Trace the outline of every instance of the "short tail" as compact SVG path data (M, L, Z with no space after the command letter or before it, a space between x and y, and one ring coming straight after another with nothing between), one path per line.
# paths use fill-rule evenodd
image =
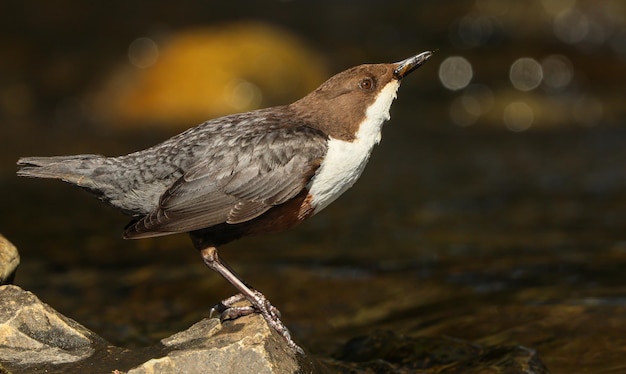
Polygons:
M19 159L17 164L20 168L17 172L18 176L37 178L46 178L59 179L72 184L82 185L81 181L92 174L94 169L100 165L104 157L100 155L95 155L87 154L85 155L65 156L43 157L27 157Z

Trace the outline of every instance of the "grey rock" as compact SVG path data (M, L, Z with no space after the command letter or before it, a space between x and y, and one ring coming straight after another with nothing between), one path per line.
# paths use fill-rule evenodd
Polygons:
M188 329L164 339L156 346L131 350L113 346L91 331L72 320L60 314L31 293L13 285L0 286L0 373L27 373L35 371L54 373L78 372L85 373L123 372L134 373L283 373L306 372L300 365L297 354L287 346L286 341L276 332L268 326L262 316L256 314L221 323L215 318L202 320Z
M19 264L20 260L19 254L16 247L4 237L5 236L0 235L0 285L12 283L16 270Z
M281 336L268 326L264 319L258 314L255 314L228 321L221 325L218 319L205 319L201 321L184 331L160 341L169 351L164 357L152 359L127 372L130 374L167 373L289 373L299 372L299 366L295 352L287 346L286 342Z
M47 305L43 303L33 294L13 285L0 286L0 362L21 366L48 363L56 365L86 359L94 353L95 345L104 344L104 340L76 322L63 316Z

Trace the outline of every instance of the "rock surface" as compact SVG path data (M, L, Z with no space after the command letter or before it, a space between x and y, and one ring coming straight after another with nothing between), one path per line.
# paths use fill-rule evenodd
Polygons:
M12 283L16 270L19 264L20 260L19 254L16 247L4 237L5 236L0 235L0 285Z
M294 373L299 371L299 366L294 352L285 344L283 339L271 329L259 315L253 315L240 318L235 321L229 321L224 324L229 333L222 333L222 326L218 319L204 319L183 332L178 333L161 341L169 352L164 357L152 359L129 371L128 374L168 373L178 373L182 372L197 373ZM251 319L255 319L257 323L249 323Z
M6 285L0 287L0 360L4 363L22 367L44 363L56 365L70 363L87 358L95 352L97 346L105 344L103 340L87 329L72 320L61 315L47 305L43 303L34 295L16 286Z
M134 373L224 373L290 373L303 371L294 352L289 349L283 339L271 329L259 315L251 315L221 324L218 319L205 319L195 324L189 329L162 340L160 345L142 349L130 350L112 346L99 336L72 320L62 315L38 299L35 295L16 286L0 286L0 373L29 373L35 371L54 373L78 372L85 373L123 372Z

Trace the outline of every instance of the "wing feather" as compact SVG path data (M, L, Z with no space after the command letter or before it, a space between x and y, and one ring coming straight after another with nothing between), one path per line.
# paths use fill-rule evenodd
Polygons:
M125 237L134 238L163 235L171 233L192 231L224 223L234 224L249 221L261 215L273 207L283 203L296 196L306 185L317 169L327 149L326 137L322 132L306 126L298 127L278 127L261 134L250 134L229 140L229 149L217 152L194 163L161 196L157 209L140 219L126 230Z

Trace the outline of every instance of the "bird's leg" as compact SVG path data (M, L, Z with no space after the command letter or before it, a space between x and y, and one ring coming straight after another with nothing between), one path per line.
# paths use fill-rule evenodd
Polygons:
M216 247L210 246L200 250L201 255L204 262L209 268L217 272L236 288L240 291L240 295L236 295L225 300L219 304L216 310L221 313L221 320L236 318L256 311L262 315L268 323L273 328L284 337L290 347L302 354L305 352L293 341L287 328L280 319L280 314L276 308L272 306L265 296L261 293L248 287L241 279L232 272L226 264L219 259ZM250 302L255 310L245 307L234 307L231 305L245 298ZM234 311L229 312L230 308Z

